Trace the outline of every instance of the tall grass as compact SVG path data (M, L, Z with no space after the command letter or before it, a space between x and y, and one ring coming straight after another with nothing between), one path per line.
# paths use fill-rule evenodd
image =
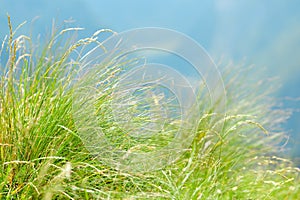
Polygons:
M37 51L31 38L24 35L16 36L8 17L9 27L9 35L3 43L1 50L9 55L6 66L1 66L0 91L0 199L167 199L300 199L300 191L299 171L290 160L277 156L280 146L276 145L283 141L284 135L279 125L286 117L286 112L273 109L276 102L269 97L269 81L250 82L255 73L245 72L243 67L235 67L231 64L223 68L224 76L228 98L228 111L223 129L219 133L213 130L217 125L209 120L213 110L199 120L199 127L195 137L190 147L179 160L161 170L144 173L132 173L116 170L98 161L95 156L87 151L76 129L72 114L72 99L73 95L72 80L78 69L78 60L72 60L74 54L80 52L85 45L96 41L96 36L80 40L69 40L64 36L70 31L75 31L79 29L69 29L55 32L41 51ZM109 95L99 99L99 104L105 104L112 100ZM102 77L110 77L114 71L105 71ZM108 127L113 126L106 121Z

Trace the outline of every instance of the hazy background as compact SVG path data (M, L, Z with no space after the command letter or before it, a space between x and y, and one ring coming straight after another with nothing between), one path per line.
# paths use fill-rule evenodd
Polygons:
M63 20L75 20L74 25L86 28L80 36L87 36L99 29L106 28L119 32L133 28L154 26L174 29L190 36L198 42L217 60L221 55L228 60L239 62L243 60L247 63L269 68L267 72L270 76L278 76L282 86L278 91L277 95L286 108L294 108L294 113L285 126L286 130L291 134L291 154L300 157L300 148L298 147L300 138L300 33L300 1L294 0L267 0L263 1L257 0L242 0L238 1L230 0L154 0L148 1L144 0L111 0L107 1L95 0L51 0L46 1L36 0L0 0L0 31L1 41L8 31L6 13L10 13L14 27L27 19L28 24L19 32L28 32L29 28L35 33L41 33L42 39L49 35L54 18L57 26L62 25ZM34 18L38 20L30 25Z

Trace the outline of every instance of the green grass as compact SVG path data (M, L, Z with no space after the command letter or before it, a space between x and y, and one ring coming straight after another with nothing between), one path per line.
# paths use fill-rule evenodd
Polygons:
M227 115L223 129L218 132L214 131L217 122L209 120L214 113L212 107L200 121L193 142L184 154L174 163L160 170L144 173L135 173L118 171L102 163L86 149L78 134L72 113L73 89L69 86L78 69L78 60L71 61L69 57L94 41L96 36L78 41L68 39L68 32L77 29L70 29L55 33L41 51L37 51L32 40L25 36L16 36L9 21L10 34L3 44L2 51L6 51L9 55L6 66L1 66L0 91L0 199L164 199L300 199L300 189L299 171L290 160L278 156L279 144L285 136L280 127L287 115L285 111L272 109L277 102L268 96L272 89L269 81L251 81L256 72L244 71L244 67L229 65L222 68L228 97L227 106ZM99 124L108 134L119 134L123 130L110 129L116 125L110 120L109 110L101 109L101 105L106 105L112 101L109 91L98 100L98 115L102 116ZM116 71L104 70L100 77L105 79L112 76ZM123 138L120 138L119 144L124 144ZM156 144L161 145L157 140L153 140ZM116 65L115 70L120 69Z

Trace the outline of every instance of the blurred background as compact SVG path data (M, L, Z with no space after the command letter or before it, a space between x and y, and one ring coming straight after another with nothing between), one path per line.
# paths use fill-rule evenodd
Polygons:
M54 21L56 26L62 25L64 20L73 21L74 26L86 28L79 33L79 37L90 36L94 31L104 28L108 28L118 32L140 27L162 27L177 30L190 36L203 46L214 59L219 60L221 56L227 60L232 60L237 63L253 64L259 67L267 68L267 76L277 76L282 86L278 91L276 95L285 108L293 109L292 115L284 127L290 135L289 154L294 157L300 157L300 149L299 145L300 137L300 0L268 0L264 1L256 0L242 0L238 1L230 0L155 0L148 1L134 0L123 1L119 0L102 1L98 0L74 0L70 1L54 0L43 1L37 0L0 0L0 35L1 41L8 32L6 14L8 13L11 17L14 27L27 20L27 25L20 29L19 32L29 33L31 30L34 36L40 34L42 40L48 37Z

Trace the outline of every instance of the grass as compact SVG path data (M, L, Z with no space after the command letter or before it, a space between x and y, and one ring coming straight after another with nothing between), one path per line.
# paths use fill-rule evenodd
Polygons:
M73 118L72 104L74 91L70 86L74 77L78 72L78 59L72 60L75 54L81 55L81 52L87 44L95 43L97 35L77 41L69 38L68 33L79 29L68 29L54 34L41 51L37 51L31 38L23 35L17 36L9 20L9 35L3 43L1 50L7 52L9 56L6 66L1 66L0 89L0 199L7 199L300 199L300 189L299 171L289 159L278 156L284 136L280 126L287 116L286 111L273 109L277 102L270 97L270 80L250 81L256 72L245 71L245 67L229 65L222 68L228 97L227 106L227 114L223 129L218 132L214 131L217 122L209 120L215 111L211 107L200 121L192 143L185 153L174 163L160 170L145 173L118 171L99 161L96 156L86 149L80 136ZM108 89L96 102L99 107L100 125L108 135L117 135L124 130L110 129L116 125L111 121L109 111L104 107L113 100ZM112 78L109 83L113 84L114 76L121 66L116 66L111 70L103 70L100 74L102 79ZM120 138L119 144L124 144L124 139ZM143 119L135 119L139 123L143 123ZM156 143L162 145L156 140L152 140Z

